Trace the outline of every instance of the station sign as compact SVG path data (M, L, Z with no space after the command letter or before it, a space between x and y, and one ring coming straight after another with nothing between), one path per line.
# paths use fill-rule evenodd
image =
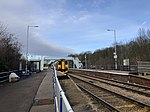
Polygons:
M123 65L125 66L129 66L129 59L123 59Z

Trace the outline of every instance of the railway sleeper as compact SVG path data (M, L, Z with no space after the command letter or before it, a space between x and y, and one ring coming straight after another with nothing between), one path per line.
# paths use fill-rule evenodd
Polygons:
M145 110L144 112L148 112L149 108L150 108L150 106L142 102L134 100L135 99L129 98L127 97L119 94L115 92L113 92L107 89L94 84L92 84L79 78L79 79L77 77L77 80L80 80L82 83L86 83L95 87L103 89L105 91L113 93L114 95L118 95L117 96L127 100L128 101L129 101L135 104L136 103L137 104L137 108L140 108L137 110L143 110L143 108L148 107L146 108L147 110L147 111ZM76 78L75 76L72 77ZM133 109L132 112L134 112ZM128 110L127 112L129 112ZM137 112L136 110L135 112Z

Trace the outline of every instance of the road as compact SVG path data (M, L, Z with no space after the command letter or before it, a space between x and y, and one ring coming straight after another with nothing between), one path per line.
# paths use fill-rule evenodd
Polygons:
M34 98L38 89L38 88L44 77L47 73L48 72L42 72L40 73L34 74L29 77L25 79L20 80L19 82L11 83L5 83L4 85L0 85L0 112L28 112L30 109Z

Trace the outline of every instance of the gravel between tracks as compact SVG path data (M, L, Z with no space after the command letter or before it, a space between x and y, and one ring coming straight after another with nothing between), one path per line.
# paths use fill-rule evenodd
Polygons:
M86 80L94 83L101 86L101 87L106 88L109 90L111 90L118 93L126 96L137 100L145 103L150 105L150 98L139 94L137 93L132 92L122 89L118 87L111 86L100 82L98 81L93 81L89 79L81 77L83 78L81 79L85 79Z
M99 82L95 81L95 82L89 79L79 78L93 83L94 83L101 86L101 87L106 88L113 91L117 93L119 93L123 95L127 96L140 101L142 102L144 101L141 101L141 97L139 98L140 97L136 95L134 96L135 95L128 96L131 94L129 93L126 95L123 93L127 91L123 91L119 88L121 90L118 90L116 86L115 90L114 87L107 87L109 86L101 83L99 85ZM149 112L149 109L147 108L142 108L144 109L140 108L133 107L133 109L137 112ZM87 84L82 83L84 84L81 83L82 86L85 86L85 88L92 88L89 86L87 86ZM76 79L72 78L75 80L75 82L79 83L80 86L80 81L77 80L77 82ZM126 111L125 109L125 112L130 112L128 111L132 112L132 110L128 110ZM149 99L143 99L148 101L150 99L148 98ZM95 92L99 92L96 90L95 88ZM136 96L137 98L138 99L135 98Z
M139 101L141 101L145 103L150 105L150 98L139 94L137 93L132 92L122 89L118 87L114 87L109 85L103 84L99 82L97 82L97 84L103 87L113 91L121 94L131 98L135 99Z
M88 97L85 96L80 89L76 86L72 80L68 79L62 79L64 80L59 80L60 83L62 87L69 102L74 111L75 112L98 112L97 109L98 108L94 106ZM58 74L60 74L59 71Z

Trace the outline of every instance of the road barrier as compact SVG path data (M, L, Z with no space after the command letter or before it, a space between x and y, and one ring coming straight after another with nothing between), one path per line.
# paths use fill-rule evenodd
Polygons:
M63 90L62 89L58 80L56 70L54 64L53 66L53 79L54 89L54 93L55 107L55 112L73 112L73 111L67 99Z

